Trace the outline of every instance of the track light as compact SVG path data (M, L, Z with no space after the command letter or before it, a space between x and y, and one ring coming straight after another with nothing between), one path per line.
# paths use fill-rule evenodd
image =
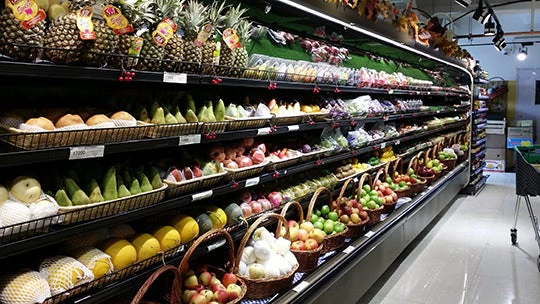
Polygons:
M491 9L492 8L486 7L484 10L483 6L483 2L481 0L476 10L474 11L473 15L473 19L483 24L487 23L491 17L493 13Z
M506 43L504 37L504 33L501 31L497 31L497 33L493 39L494 47L499 51L501 51L506 47Z
M466 8L471 4L472 0L455 0L456 3L461 6L465 8Z
M520 47L519 53L517 54L517 58L519 61L523 61L527 58L528 52L527 47Z
M492 19L491 17L488 22L485 23L484 28L484 35L488 36L492 36L495 35L495 24Z
M491 9L487 8L484 15L481 16L480 22L485 25L491 18L491 17L493 13Z

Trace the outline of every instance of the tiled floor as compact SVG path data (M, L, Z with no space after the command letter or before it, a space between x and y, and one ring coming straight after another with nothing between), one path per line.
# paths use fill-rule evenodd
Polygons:
M518 246L511 246L509 231L512 224L515 201L515 175L511 173L490 173L487 186L476 196L459 197L432 227L430 231L420 236L396 261L392 266L358 303L431 304L487 303L492 304L506 303L517 304L540 303L540 274L536 264L539 251L525 205L522 203L518 225ZM533 206L537 215L540 216L540 198L532 198Z

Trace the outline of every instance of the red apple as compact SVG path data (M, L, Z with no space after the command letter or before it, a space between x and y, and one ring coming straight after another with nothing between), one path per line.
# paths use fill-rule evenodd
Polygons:
M210 290L206 289L204 290L203 290L199 293L202 295L206 298L206 303L210 302L211 301L212 301L214 293Z
M192 275L184 279L184 287L188 289L194 290L198 287L199 283L197 277L194 275Z
M252 201L251 200L250 205L254 214L259 213L263 211L262 204L256 201Z
M302 228L298 230L298 239L301 241L306 241L309 237L309 236L308 232L304 229L303 230Z
M214 293L219 290L226 290L226 287L221 283L216 283L211 286L212 293L213 291Z
M241 204L240 207L241 208L243 213L243 217L246 218L252 215L253 214L253 210L250 204L245 202Z
M289 220L287 224L288 224L288 227L294 227L299 229L300 228L297 221L293 220Z
M191 298L190 297L189 304L207 304L208 301L207 300L205 296L199 293L195 293Z
M211 286L212 275L210 272L206 271L205 271L201 273L198 278L200 283L204 286Z
M275 206L279 206L282 203L283 199L282 195L278 192L271 192L267 197L270 202Z
M175 169L170 172L170 174L174 177L177 182L179 182L183 181L183 178L181 173L180 170L179 170L175 168Z
M304 241L296 241L291 244L291 249L296 250L306 250L306 247Z
M226 289L224 290L219 290L215 292L214 292L212 300L213 300L221 304L224 304L228 302L228 295Z
M359 208L359 204L357 200L354 199L350 201L351 205L351 207L355 208Z
M390 195L391 195L392 191L393 192L391 188L386 188L384 192L383 193L385 196Z
M343 209L344 213L348 216L352 214L352 208L350 206L347 206L343 207Z
M225 287L226 287L231 284L236 284L238 280L237 276L235 274L231 273L225 273L222 278L222 282Z
M314 239L309 239L305 241L305 246L307 250L312 250L318 248L318 242Z
M200 284L194 289L199 293L206 288L201 284Z
M319 229L314 229L309 235L310 238L314 239L319 243L317 244L322 244L323 240L324 242L325 235L324 231L323 231Z
M393 202L393 199L391 195L388 195L384 197L385 201L385 203L386 203L388 204Z
M396 193L394 192L392 192L391 195L393 199L393 201L397 201L398 198Z
M228 301L231 301L239 297L242 292L242 289L239 285L235 284L231 284L227 287L227 291Z
M190 289L186 290L185 290L182 295L182 302L185 303L189 303L191 298L194 296L192 295L198 294L198 292L194 290L188 290Z

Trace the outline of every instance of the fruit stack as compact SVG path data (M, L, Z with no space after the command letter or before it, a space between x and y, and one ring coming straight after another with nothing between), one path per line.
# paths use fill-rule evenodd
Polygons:
M184 290L182 294L182 303L205 304L214 304L237 303L243 298L247 291L247 287L243 280L233 273L233 267L235 257L234 248L234 243L231 236L224 229L214 229L205 233L193 243L185 254L179 266L179 269L183 277L183 284ZM228 269L223 269L210 265L200 264L193 268L190 268L189 261L195 250L204 242L219 237L224 237L228 248L227 263Z
M457 160L457 155L453 148L445 148L441 150L443 151L439 151L437 155L438 160L446 166L448 170L452 170L455 168ZM439 149L441 148L440 144L439 146L438 145Z
M202 165L196 164L190 166L179 167L182 169L178 169L176 166L169 167L163 181L169 186L167 190L167 195L171 197L177 196L183 193L193 191L199 188L204 188L212 186L218 183L226 172L224 170L220 164L213 161L211 161Z
M322 230L314 227L314 224L308 221L304 221L302 206L297 201L293 201L286 204L281 211L281 216L285 217L290 206L296 206L300 224L293 220L289 220L287 224L289 229L288 239L291 243L291 251L297 258L299 265L298 272L309 272L316 268L318 264L318 259L320 255L326 233ZM282 237L287 238L285 227L278 225L277 232Z
M360 234L368 220L368 213L363 209L361 203L356 198L356 191L353 179L347 179L343 185L340 193L337 199L332 204L332 211L337 212L339 217L339 221L347 226L348 230L345 237L354 237ZM348 198L345 194L347 188L352 181L352 186L353 194L352 198ZM363 174L359 181L360 185L363 185L367 177L371 182L371 178L369 174Z
M348 228L344 223L340 222L338 212L332 210L331 205L333 201L331 191L327 188L321 187L316 190L311 199L307 212L306 221L310 221L314 226L314 228L322 230L326 233L323 243L323 252L329 252L337 249L344 245L346 234L348 232ZM327 194L326 204L321 206L320 209L315 209L315 204L320 194L323 193Z
M368 213L369 219L367 225L375 225L379 220L384 208L385 203L394 204L397 200L397 196L388 185L380 181L379 178L383 173L384 168L378 169L378 171L372 185L368 184L359 184L357 195L357 199L362 205L364 210ZM368 177L365 178L369 181Z
M419 176L425 179L426 179L426 186L428 186L432 184L436 179L436 175L433 169L433 162L430 161L429 158L428 154L430 153L431 149L427 149L427 151L420 151L416 156L416 163L415 172L417 172ZM429 162L431 167L427 169L427 162Z
M273 218L285 225L286 219L277 214L270 213L262 216L251 225L241 241L235 262L234 272L240 278L244 280L247 286L246 298L253 299L259 299L268 297L273 295L280 291L289 289L292 284L294 278L294 274L299 267L298 262L295 256L290 250L291 242L281 237L277 238L264 227L259 227L263 222ZM288 235L288 226L284 226Z
M262 194L258 194L249 190L244 190L239 194L239 198L242 202L239 207L240 207L243 217L246 218L250 217L252 215L260 213L271 209L280 205L283 200L281 194L277 192L273 192L269 193L266 197Z
M213 229L219 229L224 228L227 223L228 223L228 219L227 215L225 211L219 207L212 204L206 206L204 211L197 216L196 220L199 228L199 232L202 234L207 232Z

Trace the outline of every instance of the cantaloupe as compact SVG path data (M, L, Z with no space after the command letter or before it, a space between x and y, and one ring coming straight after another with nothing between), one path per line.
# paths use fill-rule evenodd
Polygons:
M166 251L173 248L178 247L181 243L181 236L179 232L173 227L168 225L157 228L152 231L152 235L159 241L160 247L162 251Z
M213 225L211 218L207 215L208 214L203 213L199 215L198 215L196 220L199 227L200 233L203 234L212 229Z
M241 208L235 203L230 203L224 210L227 216L227 224L231 225L232 224L239 222L243 217L243 213Z
M137 252L135 248L131 243L124 239L116 238L111 238L104 241L100 247L101 250L110 256L115 270L117 271L127 267L133 264L137 261Z
M185 215L178 215L174 217L168 222L180 233L182 245L189 242L199 235L199 226L196 220L192 217Z
M131 243L135 247L137 254L137 261L145 260L154 256L161 252L160 242L150 234L146 233L138 233L130 238Z

